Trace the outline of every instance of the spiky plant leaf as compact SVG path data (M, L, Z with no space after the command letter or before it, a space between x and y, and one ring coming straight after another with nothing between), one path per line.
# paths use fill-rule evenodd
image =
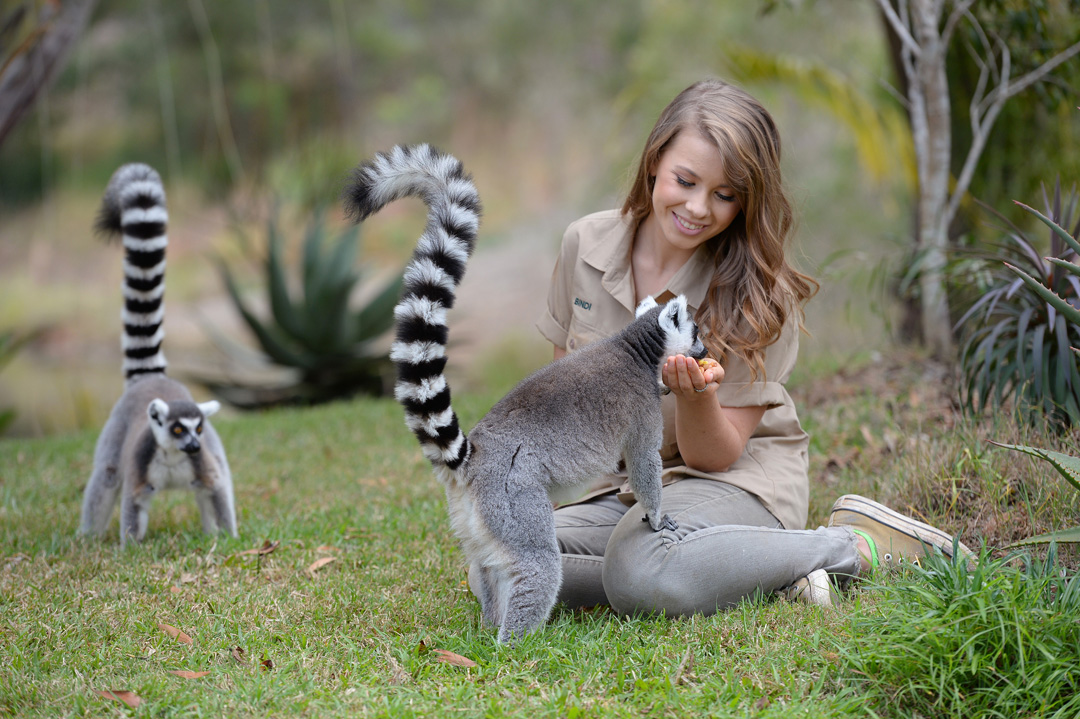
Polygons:
M990 440L993 445L1022 453L1048 462L1058 473L1064 479L1078 491L1080 491L1080 457L1045 449L1023 445L1016 445L998 442ZM1075 543L1080 542L1080 527L1071 528L1031 537L1013 543L1010 547L1031 544L1043 544L1051 542L1066 543Z
M1050 228L1052 232L1067 244L1075 253L1080 254L1080 241L1071 236L1067 230L1047 216L1031 207L1021 202L1014 203L1026 211L1034 215Z
M1034 291L1053 308L1065 315L1067 319L1075 325L1080 325L1080 311L1040 282L1022 270L1006 262L1005 266L1011 271L1018 275L1023 282Z
M260 345L273 361L282 365L306 368L311 365L304 355L291 349L279 330L272 329L259 320L248 307L241 294L230 271L224 262L220 262L219 267L228 292L234 304L245 322L255 335Z
M1052 264L1063 269L1076 277L1080 277L1080 265L1055 257L1048 257L1047 260Z
M1061 544L1066 543L1080 543L1080 526L1030 537L1011 543L1005 547L1007 549L1026 545L1041 544L1047 544L1054 542Z
M1050 450L1023 445L1014 445L990 440L990 443L1000 447L1020 452L1047 462L1068 482L1080 492L1080 457L1070 455Z
M402 292L404 280L403 276L399 274L382 288L356 316L354 329L357 341L366 342L378 337L387 331L392 327L394 319L393 310L400 298Z
M962 286L972 287L974 297L956 325L962 334L960 357L962 404L969 411L980 412L1016 400L1017 409L1034 421L1047 416L1058 429L1080 422L1080 372L1072 346L1080 343L1080 279L1071 249L1051 233L1051 257L1042 257L1033 241L1011 222L1004 220L1011 229L1000 242L970 253L974 258L959 254L951 270ZM1052 201L1047 200L1049 216L1041 215L1054 223L1069 224L1076 205L1075 194L1063 205L1058 184Z
M384 350L372 342L393 324L393 308L400 293L400 278L381 288L373 300L355 311L349 304L361 275L355 267L358 229L353 227L330 240L325 232L320 213L304 232L299 273L300 297L290 293L281 237L271 223L266 268L271 317L265 321L255 317L242 298L227 267L221 266L227 289L244 321L251 327L263 351L276 365L299 370L297 379L285 384L223 382L217 378L202 379L220 398L244 408L287 403L313 403L342 398L360 392L382 394L389 388L393 368ZM242 362L244 357L233 349L230 354Z
M288 287L282 255L282 239L277 227L276 219L272 217L268 223L268 250L266 262L267 285L272 315L283 331L294 338L301 338L306 330L306 323L294 306Z

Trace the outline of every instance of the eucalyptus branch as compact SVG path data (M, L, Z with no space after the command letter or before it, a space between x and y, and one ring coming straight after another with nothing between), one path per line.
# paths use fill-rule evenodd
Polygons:
M1009 91L1005 98L1014 96L1042 79L1060 65L1080 53L1080 42L1078 42L1059 53L1039 67L1018 78Z
M963 2L957 3L946 22L944 29L941 34L942 45L948 46L955 31L957 25L962 17L971 17L970 9L976 0L963 0Z
M892 6L889 0L876 0L887 20L907 50L917 57L921 51L920 47L910 32L906 23L897 15L896 11ZM906 6L906 0L900 0L900 6Z

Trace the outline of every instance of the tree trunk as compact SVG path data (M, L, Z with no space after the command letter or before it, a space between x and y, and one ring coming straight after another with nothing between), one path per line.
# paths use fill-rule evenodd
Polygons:
M917 81L909 86L909 98L916 87L920 102L912 104L912 122L920 127L916 134L915 150L920 171L918 210L919 221L918 250L922 257L920 277L922 330L924 341L933 354L940 359L951 359L953 352L953 339L944 272L948 240L949 217L948 212L951 147L951 112L945 62L946 48L939 30L941 2L933 0L911 0L912 28L921 52L913 60Z

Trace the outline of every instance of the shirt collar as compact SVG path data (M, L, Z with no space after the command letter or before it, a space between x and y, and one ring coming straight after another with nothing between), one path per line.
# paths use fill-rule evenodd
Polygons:
M618 222L612 224L610 228L595 235L592 243L581 252L580 258L591 266L603 272L602 286L611 296L632 313L636 310L635 294L632 278L631 251L633 236L630 219L620 213ZM713 269L710 260L710 251L703 243L689 259L670 279L664 291L655 299L662 303L680 294L686 297L693 314L704 300Z

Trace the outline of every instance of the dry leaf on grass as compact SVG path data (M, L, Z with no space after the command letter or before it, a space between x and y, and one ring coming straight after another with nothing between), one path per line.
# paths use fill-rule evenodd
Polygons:
M436 649L432 651L437 655L437 661L447 663L456 666L468 668L477 666L476 662L468 658L450 651L441 649Z
M204 677L211 673L208 671L195 672L184 670L174 670L167 672L176 676L187 679L196 679Z
M261 668L265 670L271 670L274 668L274 664L272 660L264 655L260 663Z
M309 574L313 574L318 570L330 563L335 561L336 557L323 557L312 563L306 570Z
M133 692L125 690L116 691L110 690L97 690L95 693L107 699L118 701L132 708L137 708L141 703L141 698Z
M241 646L236 646L231 649L231 655L238 663L243 664L248 664L248 660L245 656L245 651Z
M390 683L393 685L401 685L407 683L411 680L411 676L400 664L393 656L388 653L386 654L391 670L391 678Z
M162 623L158 623L157 627L169 636L181 644L192 645L193 641L191 637L176 627Z

